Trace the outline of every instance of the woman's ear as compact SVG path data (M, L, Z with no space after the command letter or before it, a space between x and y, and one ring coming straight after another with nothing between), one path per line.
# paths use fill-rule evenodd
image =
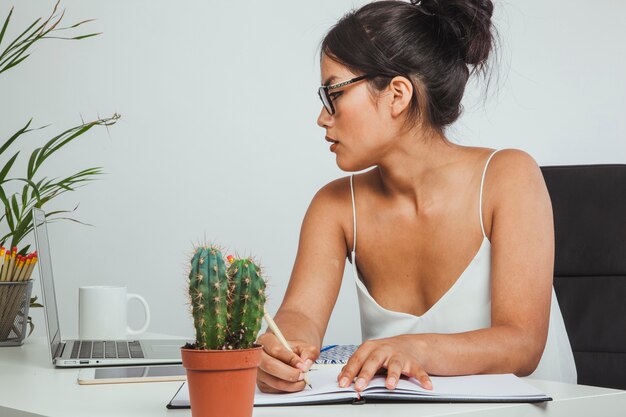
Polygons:
M413 94L413 85L408 78L401 76L395 76L390 82L388 88L391 94L392 99L391 102L391 111L393 117L398 117L408 108Z

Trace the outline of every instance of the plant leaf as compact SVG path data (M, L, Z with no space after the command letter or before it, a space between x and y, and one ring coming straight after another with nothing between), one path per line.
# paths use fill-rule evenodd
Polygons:
M0 73L8 70L20 63L30 56L30 54L22 55L36 42L42 39L49 38L56 38L70 40L78 40L97 35L100 33L71 37L63 37L47 36L50 32L75 28L85 23L92 21L93 19L79 22L69 27L57 28L57 27L64 17L65 11L64 9L57 18L56 14L60 1L57 1L52 12L48 18L41 23L42 18L39 18L9 44L0 54ZM0 42L1 42L9 23L13 8L12 8L4 23L0 36Z
M42 162L52 154L79 136L91 129L94 125L93 123L89 123L84 125L79 126L72 129L76 131L69 136L58 143L53 142L49 148L44 147L43 151L39 158L40 159L39 164L44 163Z
M22 256L26 256L30 247L30 245L27 245L21 249L18 253L18 254Z
M13 47L14 50L9 53L4 57L0 61L0 66L5 65L9 62L19 57L38 40L40 39L40 36L35 36L34 38L30 38L23 41Z
M78 40L87 38L100 35L101 34L102 34L101 32L99 33L94 33L85 35L77 36L70 39L74 40Z
M31 55L29 54L26 55L18 59L13 61L5 66L4 68L0 68L0 73L1 73L17 65L23 61Z
M14 229L14 225L11 207L6 196L3 191L0 195L0 197L3 201L3 202L5 209L5 217L9 226L9 230L11 231L11 236Z
M56 221L61 220L71 221L85 226L89 226L94 227L94 225L82 222L78 220L72 218L66 217L58 217L56 218L55 218L50 221L51 223Z
M28 28L12 41L9 45L0 55L0 60L2 60L6 54L10 51L17 42L19 42L22 37L30 31L30 29L34 27L41 19L42 18L39 18L33 22Z
M6 19L0 32L0 43L1 45L6 29L8 26L14 7L12 6Z
M48 157L71 141L75 139L96 125L103 125L108 126L113 124L121 117L116 113L110 118L100 119L73 127L56 136L45 144L35 158L33 165L29 164L29 174L28 178L31 179L34 174Z
M25 182L29 185L30 185L32 191L31 192L30 199L35 198L35 196L38 200L40 196L39 189L39 185L34 183L33 181L26 178L14 178L6 181L6 182L13 181L20 181ZM41 180L40 183L42 182Z
M42 149L43 148L36 148L32 153L29 159L27 170L27 178L31 181L36 171L35 164L38 156Z
M2 200L3 204L5 207L9 206L8 200L6 195L2 186L0 186L0 200Z
M5 165L0 172L0 184L4 183L5 181L6 176L14 163L16 159L19 154L19 150Z
M38 297L36 295L30 298L30 307L42 307L44 306L36 302Z
M12 246L17 246L20 241L28 234L29 230L32 226L33 221L33 217L32 210L28 210L24 218L19 220L13 233L12 240ZM21 213L24 214L24 212Z
M82 21L75 24L67 28L69 28L69 29L77 27L85 23L91 22L97 20L95 19L88 19L83 21Z
M37 156L34 162L32 170L33 175L41 165L45 159L53 153L48 150L54 148L58 141L66 142L63 139L64 136L72 132L85 126L84 124L68 129L47 142L42 148L40 148ZM29 162L29 168L31 166ZM32 176L28 177L32 179ZM79 135L73 136L75 137Z
M22 207L26 207L27 206L28 192L29 183L25 184L22 190L21 200L22 204Z
M19 220L20 216L20 211L18 203L16 194L13 194L12 197L12 209L16 220Z
M29 131L28 128L33 119L31 118L25 126L17 132L3 144L0 148L0 154L4 153L5 150L20 136L25 133Z

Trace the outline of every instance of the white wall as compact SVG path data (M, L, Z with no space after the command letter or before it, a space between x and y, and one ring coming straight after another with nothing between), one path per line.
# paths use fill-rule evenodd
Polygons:
M302 218L314 193L328 181L347 174L338 169L315 119L322 107L315 91L320 82L317 51L324 33L348 9L366 2L348 0L241 2L194 0L180 1L64 0L66 26L87 18L97 18L76 35L98 30L103 35L78 42L48 40L39 44L28 61L0 76L0 138L6 138L34 116L34 126L52 125L21 140L22 168L28 154L47 139L81 121L121 113L122 119L108 130L95 128L48 163L44 174L60 177L89 166L104 166L107 177L49 204L48 209L71 208L81 202L74 218L95 225L91 228L64 221L50 226L51 240L63 336L77 335L77 289L80 285L121 284L146 297L151 304L153 321L149 331L192 336L192 328L186 305L185 284L187 258L194 242L210 240L261 260L270 278L268 310L275 311L284 293L294 261ZM620 43L626 38L626 2L604 0L591 3L578 0L497 2L494 20L501 34L500 61L486 102L481 101L480 90L471 85L464 101L466 112L449 131L451 138L466 145L521 148L533 155L539 164L626 163L625 123L624 119L626 58ZM353 344L361 340L354 286L347 268L344 283L325 341ZM9 38L38 16L47 16L56 0L0 2L0 16L4 19L12 3L16 4ZM43 335L44 321L41 310L31 311L37 326L36 335ZM131 323L141 323L141 309L133 306Z

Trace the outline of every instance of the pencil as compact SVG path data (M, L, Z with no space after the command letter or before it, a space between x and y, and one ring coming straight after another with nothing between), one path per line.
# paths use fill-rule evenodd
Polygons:
M10 261L10 250L7 250L5 254L5 259L4 264L2 269L2 273L1 280L6 282L7 278Z
M32 254L30 254L25 257L23 265L21 270L18 275L18 281L24 281L26 272L29 267L31 262Z
M1 272L3 268L4 264L5 254L5 248L3 245L0 249L0 278L1 276Z
M5 280L10 281L12 280L12 276L15 263L15 260L17 256L17 247L13 247L13 249L11 253L10 262L9 261L8 271L5 275Z
M2 274L0 280L2 281L6 281L7 272L9 267L10 257L10 250L7 250L5 253L5 257L3 266L2 270Z
M291 352L294 353L292 349L277 326L272 318L264 308L264 317L269 327L279 340L283 346ZM312 387L308 378L308 371L304 373L304 380L305 384L312 388Z
M34 268L38 260L37 252L36 251L31 254L32 256L31 263L27 271L26 272L25 278L26 280L30 280Z
M5 267L5 251L6 253L5 247L2 246L0 250L0 281L4 281L3 276L3 271Z
M12 272L11 282L12 281L16 282L19 281L19 276L21 273L24 263L24 259L21 255L17 255L17 256L14 268Z

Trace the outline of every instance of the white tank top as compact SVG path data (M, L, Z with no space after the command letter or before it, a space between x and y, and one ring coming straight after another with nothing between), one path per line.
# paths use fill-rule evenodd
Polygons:
M370 294L362 280L356 264L356 241L357 235L353 180L350 176L354 225L354 240L351 254L353 276L356 283L360 311L362 336L363 340L383 338L404 334L433 333L447 334L463 332L491 327L491 296L490 291L491 245L485 233L482 218L482 194L485 175L488 164L497 150L489 156L484 168L481 181L479 211L483 240L478 252L450 289L426 312L420 316L388 310L379 305ZM535 378L576 384L577 377L574 359L554 289L552 289L552 297L548 335L544 351L537 368L530 376Z

